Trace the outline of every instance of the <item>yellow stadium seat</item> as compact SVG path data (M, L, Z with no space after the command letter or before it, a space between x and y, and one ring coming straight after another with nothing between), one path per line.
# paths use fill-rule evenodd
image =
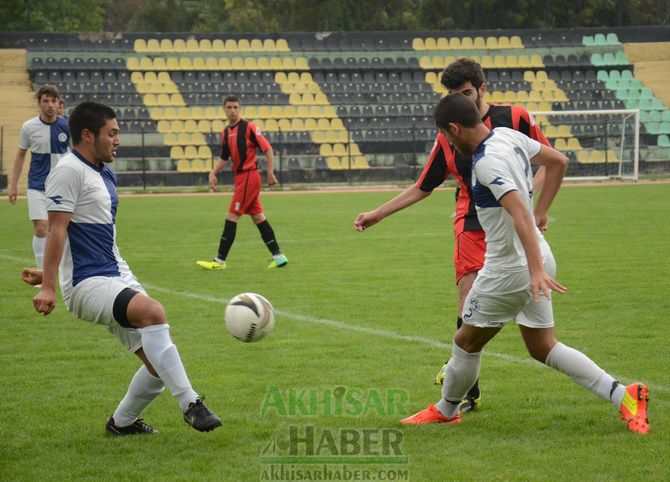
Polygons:
M484 69L490 69L495 67L495 64L493 59L494 58L489 55L484 55L479 62Z
M268 131L275 132L278 130L278 125L276 120L274 119L266 119L264 123L264 130Z
M289 46L286 40L286 39L281 38L283 39L277 39L275 43L276 43L276 50L282 52L289 52L290 50Z
M439 82L436 72L430 71L425 73L425 82L432 85L433 84Z
M294 131L303 131L305 130L304 121L303 119L295 118L290 118L291 124L291 130Z
M242 58L240 57L233 57L231 61L231 68L234 70L243 70L244 68L244 62Z
M177 57L167 57L166 62L166 70L172 71L173 70L179 70L179 61Z
M557 138L554 143L553 147L557 150L562 151L564 151L568 150L568 145L565 139L561 138Z
M554 138L559 137L558 133L558 129L556 126L552 125L547 125L542 128L542 130L546 137L550 138Z
M485 47L488 49L498 49L499 47L498 38L494 37L487 37L485 43Z
M270 60L270 68L273 70L283 70L283 68L282 59L278 57L272 57Z
M340 156L346 156L347 154L347 150L344 144L340 143L337 143L332 146L332 151L333 155Z
M179 132L181 133L177 133L177 140L176 144L178 145L182 145L183 146L191 144L191 137L189 133L183 132Z
M257 60L257 69L260 70L270 70L270 60L266 57L259 57Z
M432 57L426 56L421 56L419 59L419 64L420 68L426 70L433 69L433 61Z
M164 107L163 110L163 117L166 119L170 120L178 118L176 109L173 107Z
M516 98L515 102L524 103L528 102L529 99L528 94L526 91L519 91L517 92L516 93Z
M453 37L449 39L449 49L454 50L459 50L464 47L462 47L461 39L457 37Z
M542 57L538 54L532 54L530 58L530 67L539 68L545 67L544 66L544 62L543 64Z
M232 39L228 39L226 40L225 41L225 50L229 52L237 52L238 50L237 44L236 40Z
M287 82L294 83L300 82L300 77L299 73L295 72L289 72L286 76Z
M265 39L263 42L262 49L260 49L266 52L273 52L277 50L275 42L273 39Z
M156 74L156 81L163 84L168 84L172 83L172 81L169 73L165 71L161 71Z
M424 39L424 49L427 50L436 50L437 48L437 41L434 37L428 37Z
M158 120L156 124L156 128L157 132L164 134L165 133L170 132L171 128L171 122L163 119L164 120Z
M517 61L518 66L522 68L531 68L532 64L529 56L525 54L522 54L518 56Z
M159 52L161 48L161 43L157 40L159 39L151 38L147 41L147 52Z
M329 130L330 128L330 120L326 118L318 118L317 121L317 125L319 130Z
M140 59L140 64L139 62L140 69L147 71L149 71L153 70L153 62L150 58L146 57L144 57Z
M257 64L256 59L255 57L245 57L244 60L244 69L247 70L254 70L257 68Z
M197 158L192 161L192 171L195 172L205 172L210 170L210 164L209 160L202 159L198 158Z
M327 134L329 133L322 131L315 131L310 134L313 142L317 144L325 145L327 141Z
M193 58L192 59L192 66L193 70L205 70L206 68L206 63L204 58L200 57L195 57Z
M187 159L178 159L177 162L177 171L180 172L191 172L191 165L189 160Z
M589 163L590 161L590 154L588 150L582 150L577 152L577 159L579 163Z
M214 50L212 44L211 40L207 39L200 39L199 44L198 51L203 52L211 52Z
M171 39L161 39L160 43L159 50L163 52L171 52L174 50L173 43Z
M197 122L197 131L201 133L208 133L212 132L211 123L209 120L203 119Z
M286 73L282 71L278 72L276 72L274 78L275 82L279 84L284 84L288 82L288 78Z
M318 131L321 132L325 132L325 140L322 142L327 142L331 144L335 144L339 142L341 142L337 131L327 130L329 131Z
M212 152L209 146L207 145L202 145L198 147L198 157L202 158L203 159L211 159L212 157Z
M193 38L189 38L186 42L186 50L189 52L198 52L199 50L199 43L197 39Z
M330 103L327 97L323 92L320 92L313 95L314 100L314 104L323 106L324 105L329 105ZM303 94L306 95L312 95L310 94Z
M357 156L354 158L353 167L356 169L369 169L370 167L367 158L364 156Z
M212 131L215 132L222 132L225 128L225 124L223 120L219 119L216 119L212 121Z
M504 61L506 65L506 68L516 68L520 67L519 63L518 62L518 57L514 55L507 55Z
M511 48L510 38L506 36L500 36L497 40L497 48L502 49L507 49Z
M283 132L291 131L292 129L292 125L290 120L285 118L281 119L279 119L277 123L278 125L278 130L279 130Z
M250 42L250 50L254 52L262 52L264 49L262 40L254 38Z
M136 84L138 84L144 82L144 76L143 72L135 71L131 73L131 81Z
M578 139L574 137L570 137L567 141L567 150L576 151L581 150L582 148L581 144L580 144Z
M333 156L328 156L330 157L326 157L326 162L327 166L329 169L338 170L343 169L344 166L343 166L339 157Z
M176 134L169 132L164 135L164 138L163 143L168 146L171 146L178 145L178 140Z
M186 42L182 39L175 39L173 42L173 50L176 52L184 52L187 50L186 47Z
M292 70L296 69L296 64L293 57L287 57L289 56L282 58L282 68L285 70Z
M445 37L439 37L437 40L437 49L440 50L448 50L449 48L449 40Z
M164 120L165 118L164 113L164 109L160 107L154 107L149 110L151 119L152 119L156 121Z
M237 50L241 52L249 52L251 49L249 40L242 38L244 39L239 39L237 43Z
M155 94L144 94L143 96L143 100L145 105L150 107L159 105Z
M217 58L213 57L207 57L205 63L205 69L208 70L218 70L219 65L219 61Z
M196 146L190 145L188 145L184 147L184 157L192 160L198 157L198 151Z
M134 41L134 51L137 52L146 52L147 50L147 43L145 39L144 39L139 38Z
M177 133L184 132L184 121L182 120L177 119L170 121L170 131L173 132Z
M332 118L331 121L331 129L334 130L341 130L345 129L342 120L339 118Z
M547 81L548 79L548 77L546 71L543 70L541 71L536 72L535 76L537 81Z
M225 50L225 45L222 39L214 39L211 44L211 51L218 52L224 52ZM204 40L200 42L202 43Z
M486 46L486 41L483 37L479 36L478 36L474 38L473 47L473 48L478 49L482 49L480 50L486 49L487 45Z
M558 126L558 136L561 137L565 137L567 138L572 136L571 130L569 125L563 124Z
M155 57L153 62L153 66L154 70L166 70L166 59L162 57Z
M503 103L504 101L504 96L503 92L499 91L488 92L491 96L491 102L496 103Z
M170 157L173 159L181 159L185 157L183 148L180 146L172 146L170 150Z
M415 50L425 50L425 44L423 39L421 38L414 38L412 41L412 48Z
M192 61L190 57L179 57L179 68L182 70L193 70L192 65Z
M135 71L140 69L140 64L138 59L134 57L128 57L126 61L126 65L127 69L131 71Z
M535 82L536 79L535 72L530 70L526 70L528 71L524 71L523 76L524 81L529 82Z
M317 130L317 123L315 119L313 118L308 118L306 119L305 120L305 130L310 132L313 131Z
M207 143L204 136L200 133L199 132L195 132L191 134L191 143L195 145L206 145Z
M512 36L510 39L510 47L516 49L520 49L524 48L524 46L520 37L518 36Z
M331 145L332 144L321 144L319 151L321 157L325 157L332 156L333 154L333 149Z
M470 37L463 37L461 40L461 48L465 50L473 49L474 48L473 43L473 39Z
M257 107L258 110L257 117L262 118L267 118L271 117L271 108L268 106L262 105Z
M190 132L194 132L198 131L198 126L196 121L192 119L190 119L185 121L183 127L184 131Z
M590 162L596 163L600 163L605 161L605 152L600 150L592 150L591 153L590 158Z
M143 81L148 84L157 82L157 74L154 72L146 72L144 76L144 80Z
M221 57L218 61L218 65L220 70L229 70L231 67L231 63L229 58L225 57Z

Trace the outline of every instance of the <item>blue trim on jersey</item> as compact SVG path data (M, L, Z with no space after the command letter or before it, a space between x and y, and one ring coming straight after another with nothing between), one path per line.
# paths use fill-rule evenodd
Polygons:
M482 208L494 208L501 207L501 205L495 197L490 189L479 182L477 179L472 190L476 206Z
M493 136L494 133L492 129L487 136L482 140L475 150L473 155L472 158L473 162L473 166L474 168L474 163L480 159L485 155L485 144L488 139Z
M53 154L65 154L68 150L68 144L70 135L67 120L59 116L56 121L50 125L50 152ZM65 134L65 140L61 141L58 137L62 134Z
M45 191L45 185L46 179L51 169L51 153L32 153L30 166L28 176L28 188L41 191Z
M111 202L111 210L112 220L115 224L115 219L118 203L119 205L119 199L118 194L115 187L117 179L115 173L106 166L104 166L101 173L101 176L104 182L110 196Z
M104 166L98 166L94 164L89 161L80 153L74 149L73 148L72 152L74 155L87 165L93 169L98 172L102 172Z
M118 263L113 251L114 241L114 224L98 224L70 222L68 226L68 234L73 265L72 282L73 286L86 279L93 276L120 276Z

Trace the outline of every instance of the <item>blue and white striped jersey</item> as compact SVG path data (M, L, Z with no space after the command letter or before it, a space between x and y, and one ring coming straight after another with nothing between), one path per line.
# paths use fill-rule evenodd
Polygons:
M96 276L115 277L119 276L124 277L132 274L126 262L120 255L116 242L115 214L119 200L116 189L116 176L107 166L99 167L90 163L75 150L62 158L49 175L46 182L46 194L49 199L47 210L72 213L60 266L60 285L64 300L68 303L73 287L87 278Z
M45 191L45 181L51 169L69 150L70 133L67 119L58 115L56 122L49 124L45 123L39 116L30 119L24 123L20 134L19 147L26 150L31 149L31 160L28 175L28 188L41 191Z

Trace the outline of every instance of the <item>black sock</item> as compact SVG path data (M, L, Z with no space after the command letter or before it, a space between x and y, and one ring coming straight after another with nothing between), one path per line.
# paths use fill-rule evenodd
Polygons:
M458 329L462 326L463 322L462 318L459 316L457 319L457 329Z
M268 221L264 219L264 221L256 225L266 246L273 256L281 254L281 251L275 237L274 231Z
M225 261L235 239L237 223L229 220L225 220L224 230L220 239L217 257L221 260Z

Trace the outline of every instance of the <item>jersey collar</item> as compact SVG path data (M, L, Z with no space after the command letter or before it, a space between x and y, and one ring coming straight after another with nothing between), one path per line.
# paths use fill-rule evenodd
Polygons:
M80 159L80 160L93 169L99 172L102 172L105 166L104 165L100 167L95 165L89 161L81 154L75 149L72 149L72 153Z
M487 136L480 143L475 150L472 159L473 157L473 162L477 160L483 156L485 149L485 143L494 133L492 129Z

